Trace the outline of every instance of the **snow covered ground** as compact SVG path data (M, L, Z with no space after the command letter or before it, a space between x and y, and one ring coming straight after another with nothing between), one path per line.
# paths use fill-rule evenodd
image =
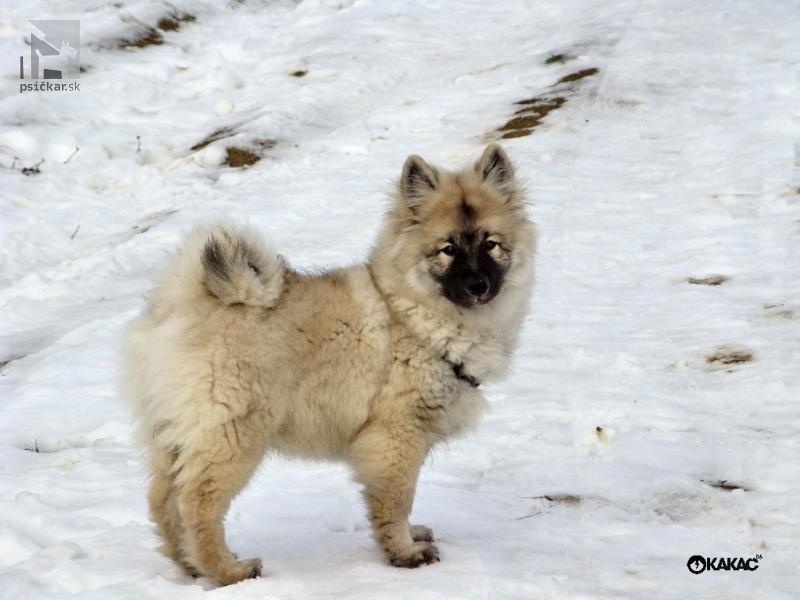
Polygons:
M435 451L421 477L413 520L435 528L443 562L409 572L385 566L371 539L357 488L342 466L269 460L231 509L228 537L235 552L264 558L265 577L208 593L221 598L796 598L800 558L800 120L798 3L792 2L542 0L534 2L305 2L150 0L19 0L4 3L0 18L0 583L0 598L197 598L211 586L186 577L160 553L146 513L142 465L131 443L131 420L116 391L116 359L122 329L142 308L152 276L191 224L224 213L256 222L296 266L344 264L364 257L373 241L390 184L410 152L451 167L476 158L486 141L502 136L527 185L541 237L536 290L513 375L487 390L493 405L478 432ZM26 19L81 19L81 91L19 93L18 55L28 55ZM692 555L762 557L756 572L688 572L685 562ZM223 164L239 158L259 161L246 169Z

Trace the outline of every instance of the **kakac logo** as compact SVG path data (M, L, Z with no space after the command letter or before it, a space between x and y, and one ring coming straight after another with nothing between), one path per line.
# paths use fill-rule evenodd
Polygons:
M700 574L706 571L756 571L759 567L759 562L763 556L759 554L747 559L740 557L706 557L699 555L692 555L687 562L687 567L690 572L694 574Z
M79 78L80 70L80 20L30 20L30 57L29 80L36 80L31 83L20 83L20 93L27 91L79 91L79 82L67 83L63 80L71 79L75 80ZM19 56L20 80L26 80L25 71L24 56Z

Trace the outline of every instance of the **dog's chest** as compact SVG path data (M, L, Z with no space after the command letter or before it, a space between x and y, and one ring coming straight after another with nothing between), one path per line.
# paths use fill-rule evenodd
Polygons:
M449 396L445 397L442 403L443 409L429 412L427 416L430 429L435 436L442 439L458 435L475 427L478 423L487 403L483 394L477 389L467 384L459 383L456 388ZM423 412L427 409L423 408Z
M433 440L438 440L458 434L475 426L486 404L484 396L476 386L476 381L470 381L465 377L459 377L456 369L449 363L441 358L432 355L430 351L408 339L409 343L400 343L395 346L393 376L390 386L405 397L410 404L411 413L421 426L428 430Z

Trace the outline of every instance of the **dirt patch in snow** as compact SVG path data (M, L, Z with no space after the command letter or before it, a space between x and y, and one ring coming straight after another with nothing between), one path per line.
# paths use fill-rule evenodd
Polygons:
M575 494L544 494L546 495L530 497L532 499L543 500L555 504L563 504L571 506L575 506L583 503L585 497Z
M575 59L576 57L568 54L560 53L549 55L549 57L543 62L548 65L557 64L564 64Z
M717 366L725 366L743 364L755 361L754 353L748 349L744 348L737 348L726 346L721 346L712 353L706 356L705 360L707 364Z
M597 68L587 68L564 76L557 81L554 85L555 86L562 84L575 82L588 77L596 75L599 71Z
M691 277L687 279L687 283L695 285L718 286L725 282L729 280L729 277L721 275L712 275L705 277L699 278Z
M233 128L225 127L217 130L210 134L199 142L194 145L189 149L192 151L199 151L216 141L232 136L234 132Z
M765 304L764 308L767 318L788 319L794 319L797 315L795 311L783 304Z
M156 29L152 27L145 28L132 37L119 40L117 45L119 49L142 48L163 44L164 40L162 34Z
M163 31L177 31L186 23L194 22L197 18L195 16L187 13L170 13L170 14L160 19L157 24L157 28Z
M514 104L524 106L515 112L513 117L496 131L503 133L502 138L522 137L530 134L534 128L538 127L547 115L563 106L568 100L562 96L550 97L535 97L517 102Z
M594 75L600 71L596 68L588 68L562 77L549 87L552 88L559 87L559 93L546 92L533 97L515 102L514 105L519 107L507 122L495 130L504 139L523 137L531 134L543 121L549 114L559 109L567 103L569 94L576 91L581 80ZM549 65L572 58L562 54L555 54L546 60Z
M164 44L164 39L162 32L172 32L177 31L186 23L194 22L197 18L189 13L177 12L171 12L164 16L158 20L155 27L148 26L129 37L121 39L116 43L116 47L120 49L143 48L160 45Z
M743 485L731 483L730 481L726 480L701 480L701 482L712 487L726 491L731 492L736 490L740 490L748 492L752 490L751 489Z
M226 166L237 168L242 168L251 166L263 158L265 152L273 148L278 144L278 140L267 138L263 138L254 140L248 144L240 146L230 146L226 148L226 157L223 163Z
M226 157L222 164L230 167L241 168L250 166L261 160L261 156L248 149L233 146L226 148Z

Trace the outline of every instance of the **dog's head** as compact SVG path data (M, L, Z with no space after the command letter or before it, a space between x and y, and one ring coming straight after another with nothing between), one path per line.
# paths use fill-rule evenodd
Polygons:
M517 262L531 254L533 241L531 225L526 216L522 193L515 179L514 168L501 146L492 143L475 165L457 172L450 172L435 168L415 154L406 160L389 221L389 239L380 241L388 247L376 251L385 258L384 266L402 277L394 283L407 286L418 295L442 297L458 307L472 308L491 303L503 290Z

